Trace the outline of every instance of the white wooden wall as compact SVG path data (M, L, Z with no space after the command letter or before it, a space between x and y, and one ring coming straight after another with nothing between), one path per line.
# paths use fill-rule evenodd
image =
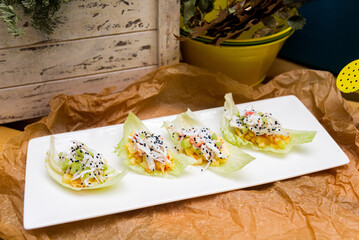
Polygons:
M179 0L72 0L67 4L63 4L61 9L56 15L56 30L50 37L28 26L32 20L25 16L21 16L22 20L20 24L26 31L26 35L19 37L13 37L7 33L6 27L0 21L0 123L15 121L46 115L49 111L48 101L54 96L61 94L74 94L88 92L100 92L104 87L117 86L120 91L143 75L160 66L178 63L179 59L179 45L173 34L178 35L179 27Z

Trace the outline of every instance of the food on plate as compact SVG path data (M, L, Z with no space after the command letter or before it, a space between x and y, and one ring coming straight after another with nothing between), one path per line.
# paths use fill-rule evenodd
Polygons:
M118 155L128 167L142 174L154 176L158 176L171 177L171 175L180 175L187 166L193 163L193 159L188 157L183 154L179 154L172 148L165 144L161 136L150 132L142 122L132 113L130 113L123 126L123 137L121 141L117 146L115 151Z
M258 150L270 151L280 153L287 153L294 145L312 142L312 141L316 134L316 131L300 131L287 129L283 128L280 122L269 113L257 111L251 106L246 107L244 110L239 111L233 100L231 92L225 95L224 115L221 121L221 130L226 140L234 145L249 145Z
M120 173L110 166L108 164L106 160L101 153L98 153L91 149L83 143L78 141L72 141L72 146L65 152L56 153L54 141L54 136L50 136L50 148L47 154L45 164L46 162L46 168L50 176L57 182L63 186L74 190L93 189L101 188L109 186L115 183L126 174L126 170Z
M239 170L254 159L254 158L226 141L220 136L211 130L198 120L194 113L189 110L188 111L177 116L174 121L168 121L164 122L164 126L167 130L173 142L176 146L176 148L180 153L184 153L196 160L193 164L196 165L201 165L204 167L203 171L208 168L214 171L221 172L233 172Z

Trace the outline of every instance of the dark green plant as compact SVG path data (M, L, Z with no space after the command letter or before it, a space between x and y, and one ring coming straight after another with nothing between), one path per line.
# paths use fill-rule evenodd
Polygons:
M49 35L53 33L55 24L53 17L56 12L60 9L62 3L67 3L69 0L0 0L0 17L6 25L9 33L15 36L23 34L25 32L18 25L19 18L17 16L15 9L17 7L22 8L26 15L30 15L32 19L31 23L33 27L40 30Z
M214 38L213 44L218 45L228 39L238 38L242 32L247 30L251 27L261 22L264 24L264 27L258 30L253 36L255 38L273 34L281 30L286 24L295 29L301 29L305 23L305 19L297 13L296 9L309 0L230 0L228 7L219 11L218 17L210 22L204 20L205 14L211 12L213 8L214 0L207 1L201 0L181 0L181 13L183 17L183 24L191 39L200 35L206 35ZM208 2L204 7L201 2Z
M215 0L181 0L181 13L183 17L185 26L188 28L192 28L196 26L200 25L205 15L213 10Z

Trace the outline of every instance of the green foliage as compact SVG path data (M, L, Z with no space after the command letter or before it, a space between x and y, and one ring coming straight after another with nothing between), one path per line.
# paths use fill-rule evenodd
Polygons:
M6 25L9 33L15 36L17 36L23 34L23 30L18 28L17 26L16 26L19 20L17 16L16 15L14 8L10 5L5 4L7 3L1 2L0 3L0 16Z
M267 36L281 31L284 27L289 26L295 29L302 29L305 23L305 19L297 13L296 8L311 0L268 0L264 1L254 0L229 0L228 8L219 10L218 17L210 22L204 20L205 15L213 10L215 0L181 0L181 11L183 19L183 23L189 37L193 38L203 34L214 38L212 44L218 45L227 39L237 38L242 32L247 30L261 22L265 26L260 28L253 34L253 38Z
M62 3L67 3L68 0L8 0L0 0L0 16L3 20L7 27L9 33L15 36L23 34L24 32L18 25L19 18L17 16L15 11L15 7L21 7L26 14L31 15L33 27L40 30L49 35L53 33L55 23L53 17L56 12L60 9Z
M291 16L287 21L289 26L293 28L294 29L302 29L304 26L306 22L305 18L299 15L293 15L295 16Z
M201 24L205 15L213 10L215 0L181 0L181 12L186 28L192 28Z

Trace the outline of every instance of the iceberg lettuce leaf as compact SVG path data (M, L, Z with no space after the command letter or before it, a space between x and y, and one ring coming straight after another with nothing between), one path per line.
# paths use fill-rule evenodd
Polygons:
M171 170L166 170L163 174L161 170L157 170L150 172L146 171L141 165L137 164L130 164L130 160L127 149L125 146L128 141L128 136L129 138L131 132L136 131L145 131L150 132L146 126L131 112L128 117L123 126L123 137L122 139L115 149L115 151L123 162L127 167L141 174L152 176L156 176L169 178L180 175L188 165L192 164L194 161L190 158L182 154L178 154L173 148L168 150L173 154L175 167Z
M294 145L312 142L316 134L316 131L301 131L297 130L285 129L284 130L288 131L290 136L291 142L286 145L284 149L275 149L269 146L262 148L258 147L257 145L252 143L252 142L242 138L236 134L234 128L229 125L229 121L231 120L232 116L237 114L239 112L233 100L231 93L227 93L225 96L224 113L223 117L220 123L220 127L224 137L227 141L237 146L243 145L247 145L251 146L254 150L269 151L279 153L285 153L289 152Z
M45 166L47 170L47 171L51 178L64 187L69 188L75 190L84 190L97 189L107 187L112 185L116 183L127 174L127 170L120 172L114 169L109 166L108 167L109 170L112 169L111 173L114 175L103 183L94 185L95 186L81 187L74 187L69 184L62 181L63 177L63 172L60 165L59 161L57 161L57 155L54 142L54 137L50 135L50 147L48 152L47 153L45 161Z

